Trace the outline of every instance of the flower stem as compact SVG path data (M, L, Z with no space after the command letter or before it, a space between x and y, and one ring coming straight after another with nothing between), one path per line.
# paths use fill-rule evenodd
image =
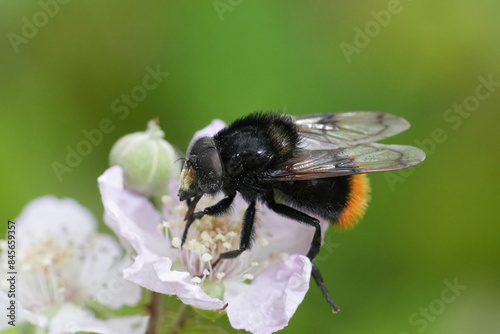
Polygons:
M150 316L149 320L147 333L150 334L156 334L158 330L159 314L160 316L161 308L161 296L160 294L155 292L151 292L150 301L148 305L147 306Z
M185 304L182 304L182 306L178 313L177 317L175 321L175 326L179 328L183 328L184 327L185 319L186 314L189 306Z

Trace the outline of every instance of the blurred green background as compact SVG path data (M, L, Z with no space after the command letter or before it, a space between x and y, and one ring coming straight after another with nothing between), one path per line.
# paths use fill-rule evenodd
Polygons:
M147 121L157 116L168 140L184 152L193 133L217 117L227 122L255 110L281 110L291 114L367 110L393 112L411 121L412 129L386 142L419 145L428 153L425 163L407 172L371 175L373 200L365 217L355 229L345 232L330 230L318 262L332 295L343 311L334 316L314 283L284 333L499 333L500 271L499 219L494 208L500 198L498 176L500 157L497 144L500 120L500 44L499 1L487 0L473 2L464 0L424 1L252 1L73 1L46 8L51 16L39 14L43 6L35 1L0 1L0 148L1 220L14 219L28 201L46 194L76 198L101 220L103 210L95 179L108 167L108 152L115 141L124 134L145 129ZM85 137L84 132L99 128L102 119L110 119L112 130L73 168L58 177L53 168L54 161L65 165L68 146L74 150ZM151 90L141 88L148 69L161 71L158 84L146 83ZM445 281L467 287L454 293L447 291ZM121 100L124 93L133 96L129 106ZM466 103L462 113L448 109ZM480 78L494 82L487 88Z

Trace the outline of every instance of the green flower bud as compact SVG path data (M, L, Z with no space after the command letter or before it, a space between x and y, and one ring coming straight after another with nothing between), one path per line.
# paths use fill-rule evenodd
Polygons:
M124 182L127 189L134 191L148 197L155 195L166 193L167 189L167 183L173 174L175 177L179 172L180 167L174 164L178 156L173 146L163 139L164 133L160 128L158 124L158 120L153 120L148 123L147 131L141 132L137 132L124 136L115 143L111 150L109 159L110 165L120 165L124 171Z

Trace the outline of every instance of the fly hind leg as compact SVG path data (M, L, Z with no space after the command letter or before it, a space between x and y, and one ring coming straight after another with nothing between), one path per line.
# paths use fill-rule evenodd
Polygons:
M319 220L308 215L300 211L286 205L277 203L275 202L273 193L269 193L265 198L267 206L276 213L294 220L314 227L315 231L307 256L310 260L312 265L312 271L311 273L317 284L320 288L327 301L333 309L335 314L339 309L332 299L323 281L323 279L318 267L313 261L316 256L319 252L321 244L321 229Z

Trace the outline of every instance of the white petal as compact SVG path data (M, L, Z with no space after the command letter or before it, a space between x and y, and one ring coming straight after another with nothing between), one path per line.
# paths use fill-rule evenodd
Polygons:
M125 333L130 334L142 334L146 332L148 317L144 316L131 316L102 320L95 317L91 312L72 305L65 305L51 320L49 330L49 334L61 334L81 332L85 332L109 334L121 334Z
M285 327L308 291L311 272L311 263L307 257L298 255L292 255L273 268L265 271L255 278L251 284L237 283L227 284L224 299L228 304L227 312L230 323L235 329L244 329L255 334L261 334L272 333Z
M258 236L257 241L251 250L252 254L251 258L257 261L269 261L271 253L282 253L306 255L311 245L315 229L311 226L305 225L279 215L263 205L258 212L258 219L262 224L256 223L256 232ZM328 227L328 222L324 220L320 220L321 228L323 233L322 238ZM266 240L261 242L260 239Z
M137 253L147 255L152 253L163 254L168 250L168 245L165 240L158 231L157 227L162 221L160 216L151 203L146 198L124 189L123 182L123 169L119 166L113 166L107 170L98 179L100 189L105 211L105 221L110 228L119 236L124 245L130 244Z
M97 227L97 223L91 212L76 201L68 198L63 199L59 199L53 196L45 196L36 199L27 204L16 221L17 226L18 244L18 251L20 252L31 244L37 240L50 238L68 241L77 246L85 242L89 236L96 232Z
M111 236L104 235L99 238L91 253L87 255L87 260L84 267L81 272L82 285L86 286L90 295L99 303L114 309L120 308L125 305L135 305L140 301L142 292L141 287L123 278L123 269L129 266L132 262L129 258L120 259L122 252L117 243Z
M133 265L125 270L125 278L130 280L150 290L160 293L171 295L177 295L180 300L185 304L194 306L201 309L212 310L221 309L225 304L218 299L210 297L203 291L199 285L195 285L190 282L191 276L187 272L171 270L172 263L170 259L165 257L152 260L146 259L141 255L137 256Z
M48 319L45 315L38 313L34 313L25 309L19 301L17 301L15 313L15 325L17 326L22 323L27 321L33 324L41 327L45 327L48 323ZM0 308L6 312L5 319L0 322L0 331L10 328L13 327L7 323L12 320L14 320L7 316L10 312L7 308L11 306L10 302L11 300L4 291L0 290Z

